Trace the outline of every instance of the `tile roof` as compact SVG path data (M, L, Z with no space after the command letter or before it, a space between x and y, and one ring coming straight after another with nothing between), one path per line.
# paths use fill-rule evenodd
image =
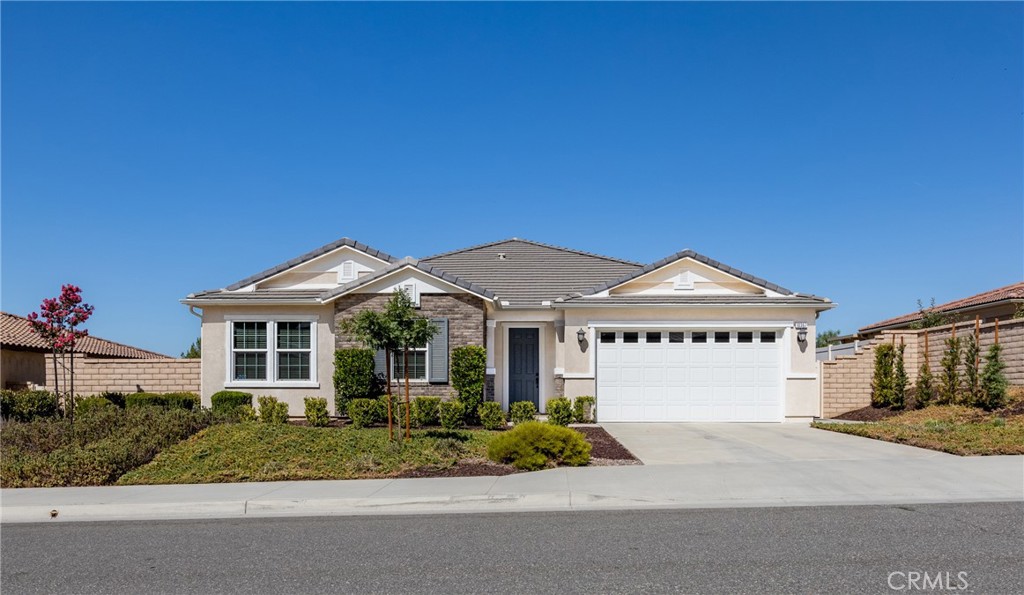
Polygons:
M516 238L504 240L431 256L419 261L492 291L501 302L508 301L510 306L540 306L542 301L554 300L562 296L589 288L610 278L619 277L639 268L637 263Z
M5 347L16 347L39 351L49 351L49 347L32 329L27 318L3 312L0 315L0 343ZM76 347L77 352L99 357L138 359L167 359L169 356L92 336L87 336L80 339Z
M241 303L250 302L268 303L279 302L287 303L306 302L319 305L321 296L328 290L322 289L299 290L283 289L259 289L252 291L241 291L209 290L193 294L185 301L224 301Z
M377 280L405 267L410 266L456 286L490 299L496 297L492 291L444 271L439 268L410 257L406 257L390 265L351 282L345 284L337 288L324 293L321 298L324 302Z
M622 284L684 258L690 258L724 272L754 284L785 295L793 295L794 292L768 281L749 274L709 258L690 249L686 249L635 270L619 278L600 284L581 292L585 295L597 293Z
M1024 281L939 305L928 309L938 312L949 312L1011 300L1024 300ZM922 317L918 311L875 323L861 328L859 332L866 332L894 326L906 325L918 320Z
M712 305L745 306L807 306L816 305L828 309L835 306L825 298L795 294L790 296L780 297L773 297L761 295L617 295L605 297L591 297L573 296L554 302L555 308L576 307L641 306L689 306Z
M349 238L344 237L309 252L234 283L226 287L227 290L236 290L284 271L344 246L348 246L382 260L392 263L397 260L388 254Z

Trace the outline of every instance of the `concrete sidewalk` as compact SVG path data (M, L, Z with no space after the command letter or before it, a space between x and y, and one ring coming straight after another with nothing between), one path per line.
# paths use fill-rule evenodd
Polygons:
M567 468L500 477L326 481L151 486L18 489L0 490L0 521L5 523L132 519L162 519L487 512L792 506L1000 501L1024 501L1024 456L962 457L932 453L938 456L865 460L832 460Z

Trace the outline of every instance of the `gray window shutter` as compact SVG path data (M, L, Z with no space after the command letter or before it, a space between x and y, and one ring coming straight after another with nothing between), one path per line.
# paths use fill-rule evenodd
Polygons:
M383 376L386 372L386 359L384 350L379 350L375 353L374 360L374 373Z
M438 331L429 343L429 355L430 359L429 374L429 383L448 383L449 364L448 341L448 318L440 318L430 320L438 329Z

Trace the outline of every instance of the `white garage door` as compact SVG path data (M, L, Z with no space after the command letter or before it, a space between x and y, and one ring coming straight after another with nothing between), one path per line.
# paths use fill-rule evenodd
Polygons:
M709 421L782 421L780 334L773 330L733 330L679 331L653 328L633 330L599 330L597 334L597 398L598 420L604 422Z

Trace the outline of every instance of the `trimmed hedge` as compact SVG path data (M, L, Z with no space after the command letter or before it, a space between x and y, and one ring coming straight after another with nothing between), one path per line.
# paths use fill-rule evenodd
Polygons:
M536 407L531 401L518 401L510 404L510 417L513 424L517 425L525 422L534 420L537 413Z
M50 418L56 416L60 410L56 395L47 391L23 391L1 390L0 395L0 414L5 420L28 421L39 418Z
M200 408L200 397L194 393L187 392L159 394L142 392L128 394L125 400L126 408L132 408L150 406L155 406L167 409L173 409L196 410Z
M596 401L595 397L591 396L578 396L573 402L573 420L577 423L592 423L595 421L594 408Z
M519 469L528 470L536 470L559 465L580 466L587 465L590 460L591 445L585 440L582 434L569 428L532 421L522 423L493 439L488 448L488 458L498 463L509 463Z
M439 404L439 415L441 427L447 430L454 430L459 429L463 426L466 414L464 405L461 401L455 400L443 401Z
M100 396L90 396L76 399L75 408L75 413L76 417L90 415L97 411L110 408L120 409L111 401Z
M371 426L386 419L386 413L384 410L385 403L378 399L358 398L360 399L353 399L348 402L347 412L354 428L362 428Z
M336 410L341 411L345 410L349 401L355 399L375 398L381 394L381 380L375 372L374 359L375 354L373 350L362 348L350 348L335 350L333 382L334 380Z
M326 399L315 397L305 397L304 402L306 419L310 427L324 427L328 425L330 421Z
M222 390L213 394L211 398L211 405L214 412L227 414L236 411L239 406L247 405L251 407L253 404L253 395L247 392L228 390Z
M488 430L497 430L505 428L507 424L506 418L500 404L496 402L490 401L481 404L478 408L478 415L482 426Z
M486 363L486 351L483 347L474 345L455 347L451 352L451 385L457 392L459 401L463 404L466 416L466 422L471 424L476 422L477 410L482 401L485 383Z
M412 421L417 427L436 426L440 424L439 411L439 405L442 400L440 397L416 397L412 402Z
M548 420L550 424L561 426L566 426L573 421L573 411L571 402L567 398L561 397L548 400L547 405L547 410Z
M259 406L259 420L261 423L280 424L287 423L289 416L288 403L280 402L273 396L261 396L257 398Z

